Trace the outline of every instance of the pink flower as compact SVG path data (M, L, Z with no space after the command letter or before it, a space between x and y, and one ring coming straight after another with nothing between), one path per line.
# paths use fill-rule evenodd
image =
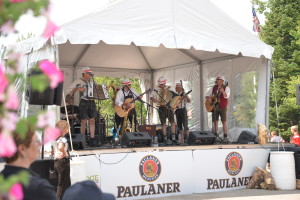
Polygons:
M41 61L39 65L40 69L49 77L50 81L50 87L52 88L56 88L59 83L63 81L64 77L63 78L63 73L59 70L55 64L47 60L43 61Z
M23 2L25 0L10 0L11 3Z
M39 128L44 128L51 125L51 124L55 118L55 113L53 111L49 111L45 113L43 113L38 115L38 119L37 126Z
M3 102L4 98L4 93L7 87L9 82L4 73L4 67L0 62L0 102Z
M9 157L13 156L17 149L16 145L13 139L9 133L2 132L1 134L0 132L0 157Z
M15 130L16 126L16 124L18 121L19 120L16 114L17 113L12 112L8 112L6 116L0 121L1 127L2 127L6 130L11 131Z
M45 129L45 132L43 144L45 144L52 141L56 140L60 135L61 134L61 130L59 128L53 127L49 127Z
M17 200L22 200L24 196L23 194L22 185L19 183L17 183L13 185L10 189L9 194L15 198Z
M42 33L42 37L46 38L47 40L50 36L54 35L54 33L60 28L50 20L48 20L46 27L43 34Z
M16 92L14 87L12 86L10 87L9 87L8 91L8 95L7 100L4 105L5 108L9 110L17 110L19 105L19 100Z
M1 26L0 31L5 35L12 33L13 33L15 32L14 25L12 20L10 20L8 21L4 24Z

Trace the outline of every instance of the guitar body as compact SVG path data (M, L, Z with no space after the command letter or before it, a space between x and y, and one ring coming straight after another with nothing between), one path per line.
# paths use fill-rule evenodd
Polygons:
M118 116L123 118L124 117L128 115L135 107L135 103L130 103L133 100L129 98L125 100L124 103L129 103L130 105L131 107L130 108L126 108L126 106L123 106L121 107L117 105L114 106L114 109Z
M212 97L212 102L211 103L207 100L206 99L205 105L206 109L208 112L212 112L215 105L220 102L220 99L218 98L214 98L212 95L211 99Z

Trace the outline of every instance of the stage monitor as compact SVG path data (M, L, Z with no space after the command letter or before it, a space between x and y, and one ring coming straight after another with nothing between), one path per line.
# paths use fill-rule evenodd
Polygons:
M149 132L125 132L122 138L122 146L131 147L150 147L152 143L152 139L148 133Z
M242 131L238 138L238 143L241 144L246 144L251 143L249 142L255 143L256 137L257 136L249 131L245 130L243 131Z
M192 131L191 133L190 131L187 142L190 145L207 145L214 144L215 139L216 137L212 132L204 131Z

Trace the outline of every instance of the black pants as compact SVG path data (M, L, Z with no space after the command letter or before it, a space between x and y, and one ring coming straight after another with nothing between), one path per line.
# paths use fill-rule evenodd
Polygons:
M64 159L55 160L54 164L54 168L56 169L58 176L57 193L56 191L57 199L62 199L63 195L67 188L71 186L70 173L70 160L67 158L62 158Z
M135 132L137 131L137 127L138 123L136 115L136 111L137 110L133 109L128 116L128 120L132 125L132 123L134 119L134 123L135 127L132 127L132 131ZM124 123L124 118L118 116L116 112L115 114L115 118L116 128L119 128L119 126L121 130L122 129L123 121Z
M187 122L187 112L186 108L180 108L182 109L177 109L176 111L176 115L177 125L179 130L183 130L184 127L184 130L189 130Z

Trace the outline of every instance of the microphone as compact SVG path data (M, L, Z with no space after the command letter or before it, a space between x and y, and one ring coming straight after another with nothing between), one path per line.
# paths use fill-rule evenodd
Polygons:
M158 90L154 89L153 89L157 94L158 92Z

